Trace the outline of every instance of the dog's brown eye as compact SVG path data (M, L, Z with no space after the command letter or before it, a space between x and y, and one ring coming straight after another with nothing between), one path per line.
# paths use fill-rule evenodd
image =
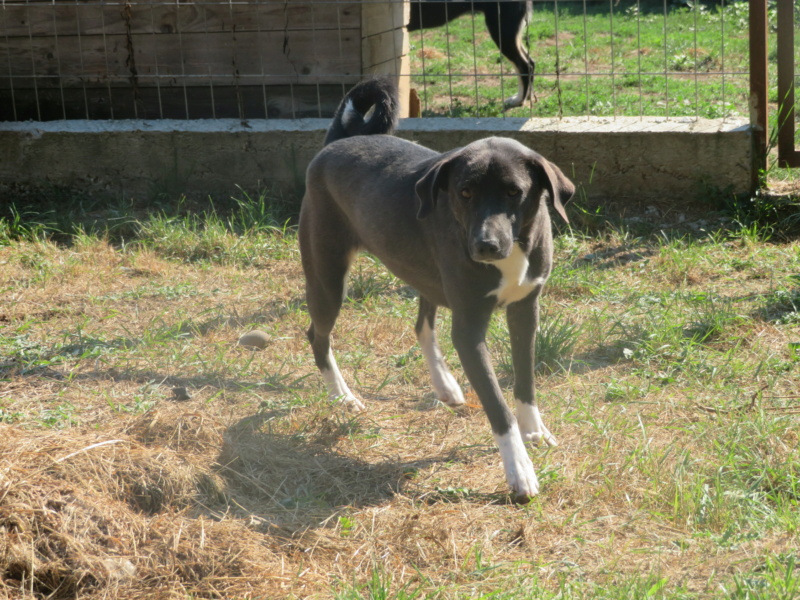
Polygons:
M510 197L515 197L520 195L521 194L521 190L520 189L515 187L510 187L507 192Z
M460 193L463 199L471 199L472 195L471 191L469 189L465 188L463 189L462 189Z

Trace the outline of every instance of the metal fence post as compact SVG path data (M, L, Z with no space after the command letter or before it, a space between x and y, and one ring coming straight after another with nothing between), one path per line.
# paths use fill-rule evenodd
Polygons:
M749 0L749 20L750 84L750 121L754 134L754 158L752 187L754 192L758 187L760 176L766 169L768 130L767 91L768 87L767 74L767 0Z
M800 154L795 149L795 92L794 77L795 73L794 64L794 23L793 4L792 0L778 0L778 30L777 34L778 68L778 163L779 167L800 167Z

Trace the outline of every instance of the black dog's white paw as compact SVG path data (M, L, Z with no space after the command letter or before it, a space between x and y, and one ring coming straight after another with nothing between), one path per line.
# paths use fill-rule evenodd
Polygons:
M537 406L520 402L517 402L517 421L519 425L520 433L522 440L538 446L543 442L548 446L553 447L559 445L556 439L544 424L540 413Z
M453 408L461 406L465 404L465 399L462 391L454 376L450 372L441 374L442 380L435 386L437 399L444 404Z
M539 484L534 468L526 450L518 429L515 424L505 434L499 435L495 434L495 439L500 451L507 481L514 497L518 501L525 502L539 493Z

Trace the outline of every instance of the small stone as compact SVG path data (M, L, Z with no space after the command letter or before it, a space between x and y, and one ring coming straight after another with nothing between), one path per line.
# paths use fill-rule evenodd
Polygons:
M253 330L240 337L238 343L241 346L251 349L256 349L260 350L265 348L269 341L269 335L263 331L259 330Z

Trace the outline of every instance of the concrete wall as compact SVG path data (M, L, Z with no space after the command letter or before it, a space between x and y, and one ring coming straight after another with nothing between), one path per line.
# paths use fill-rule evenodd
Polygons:
M123 197L145 198L153 194L230 195L238 186L251 191L264 184L276 184L292 192L302 190L305 167L320 147L328 121L320 119L297 120L262 120L243 123L232 120L192 121L72 121L0 123L0 183L22 185L56 184ZM746 194L754 181L752 131L744 120L566 118L561 120L427 118L402 120L398 135L438 150L450 149L493 134L516 138L560 166L591 198L692 201L711 187Z

